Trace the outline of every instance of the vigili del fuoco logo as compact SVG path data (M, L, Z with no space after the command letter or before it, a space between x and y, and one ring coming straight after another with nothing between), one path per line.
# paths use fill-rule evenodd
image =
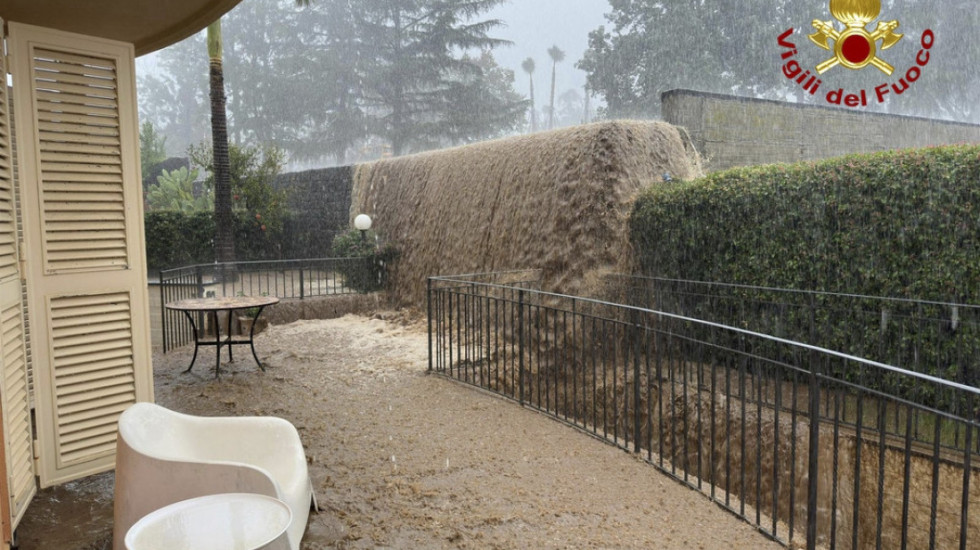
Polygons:
M935 40L934 32L926 28L920 36L920 48L914 59L906 62L907 70L894 78L895 68L885 57L885 51L901 41L904 35L896 32L900 25L899 20L880 20L881 0L829 0L830 13L844 28L840 30L836 22L814 19L812 25L815 32L808 36L811 43L830 52L832 56L813 67L813 71L802 66L797 58L799 51L795 43L788 41L795 31L791 27L778 36L778 43L783 49L780 57L784 60L782 74L811 95L816 95L823 85L824 99L830 104L851 107L866 107L871 100L883 104L890 95L904 95L921 76L930 59L930 52ZM851 70L867 70L869 66L892 78L870 90L850 90L824 85L823 77L831 82L833 71L837 66ZM877 20L877 24L871 32L867 27Z

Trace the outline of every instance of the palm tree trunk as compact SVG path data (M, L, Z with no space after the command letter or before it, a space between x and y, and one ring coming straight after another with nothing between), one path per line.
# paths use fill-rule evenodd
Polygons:
M557 62L556 60L553 64L551 83L550 103L549 112L549 123L548 128L549 130L553 129L554 125L555 103L556 68Z
M530 80L530 91L531 113L531 128L532 132L537 132L537 120L535 102L534 96L534 92L533 77Z
M584 88L585 94L585 100L584 111L583 124L587 124L590 123L590 98L591 94L587 83Z
M226 98L224 91L223 78L221 27L219 18L207 28L210 65L210 92L214 182L215 234L215 258L218 263L235 262L234 235L230 173L230 166L227 131Z

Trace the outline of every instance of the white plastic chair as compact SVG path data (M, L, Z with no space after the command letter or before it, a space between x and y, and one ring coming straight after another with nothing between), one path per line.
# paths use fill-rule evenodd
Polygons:
M224 493L256 493L278 498L289 506L293 517L287 532L291 550L298 550L307 522L313 495L303 447L295 427L284 419L272 417L198 417L175 412L151 403L137 403L123 412L119 419L114 499L114 549L124 549L124 539L131 526L144 516L167 505L196 497Z

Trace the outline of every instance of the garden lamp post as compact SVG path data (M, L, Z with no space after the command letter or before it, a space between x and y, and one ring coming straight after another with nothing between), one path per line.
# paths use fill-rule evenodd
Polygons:
M371 228L372 224L372 219L367 214L361 214L356 216L354 220L354 224L355 228L361 232L362 237L362 241L366 241L366 232Z

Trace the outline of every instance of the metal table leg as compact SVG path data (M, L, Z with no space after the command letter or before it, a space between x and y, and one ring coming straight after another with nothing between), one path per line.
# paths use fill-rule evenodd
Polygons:
M262 364L257 355L254 346L254 333L257 322L257 320L265 306L259 306L252 320L250 329L249 338L249 344L254 358L256 362L262 371L265 372L265 368Z
M233 338L232 329L232 322L233 314L234 310L227 310L227 337L229 356L229 362L234 362L232 350L233 348L232 342Z
M215 378L218 378L220 373L220 353L222 344L220 338L220 327L217 309L213 313L213 322L215 333L215 342L217 353L215 372ZM230 344L229 349L230 351Z
M183 312L188 319L192 327L194 334L194 341L195 345L194 352L191 363L188 368L185 372L190 372L195 362L199 347L199 342L200 344L198 329L197 325L194 321L193 317L189 311L185 310Z

